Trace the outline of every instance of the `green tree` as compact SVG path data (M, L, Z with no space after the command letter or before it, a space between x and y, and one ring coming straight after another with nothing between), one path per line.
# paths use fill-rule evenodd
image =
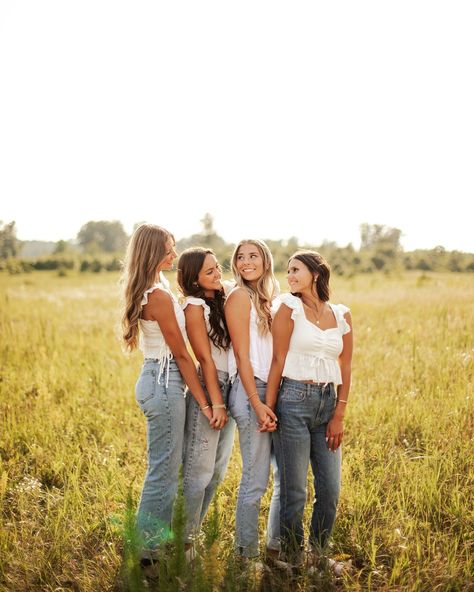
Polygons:
M77 236L78 242L84 252L93 253L100 251L109 252L122 252L125 248L127 243L128 237L121 222L117 221L91 221L82 226Z
M5 225L1 220L0 222L0 259L7 259L11 257L15 257L17 254L21 243L16 236L15 220Z

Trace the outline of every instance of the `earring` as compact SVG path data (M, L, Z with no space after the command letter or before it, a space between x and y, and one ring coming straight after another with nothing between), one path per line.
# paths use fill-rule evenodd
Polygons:
M193 286L198 287L199 287L199 284L197 282L193 282Z

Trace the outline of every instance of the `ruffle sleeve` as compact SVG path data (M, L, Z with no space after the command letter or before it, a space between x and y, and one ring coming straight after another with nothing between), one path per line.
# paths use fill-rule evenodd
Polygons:
M337 304L339 305L334 305L334 310L336 311L336 315L338 326L341 330L343 336L344 335L351 331L351 328L344 317L345 314L351 310L348 307L342 304Z
M304 314L303 305L301 299L289 293L280 295L281 304L285 304L286 306L292 310L291 319L293 320L302 313Z
M148 304L148 300L149 294L150 294L157 289L161 287L160 284L161 283L157 283L155 284L144 292L141 302L141 306Z
M182 306L183 310L190 304L200 306L202 306L205 312L208 314L210 313L210 309L208 305L206 303L204 299L190 296L187 296Z

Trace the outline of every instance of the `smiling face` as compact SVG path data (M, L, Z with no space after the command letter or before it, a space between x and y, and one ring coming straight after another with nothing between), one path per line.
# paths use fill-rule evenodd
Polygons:
M221 279L222 277L221 268L214 254L208 253L205 258L197 278L197 282L204 292L207 297L213 297L215 291L220 290L222 286Z
M312 290L315 280L315 276L304 263L297 259L294 258L289 261L287 279L290 290L293 293L302 293L308 290Z
M264 263L263 258L258 247L251 243L243 243L238 250L235 259L235 266L242 279L249 283L255 283L261 278L264 272Z
M166 242L166 252L158 267L158 271L169 270L173 269L173 260L177 257L177 253L175 249L175 242L173 238L169 237Z

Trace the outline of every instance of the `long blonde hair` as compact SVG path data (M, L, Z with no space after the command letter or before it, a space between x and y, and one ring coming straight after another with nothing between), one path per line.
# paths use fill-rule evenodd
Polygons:
M175 239L170 233L162 227L151 224L141 224L135 231L129 241L123 266L123 272L121 280L123 287L123 314L122 319L123 339L127 350L132 351L138 347L139 324L142 308L141 302L145 291L156 283L157 277L157 269L166 254L166 243L169 238Z
M256 239L244 239L237 244L232 255L231 264L234 277L237 285L244 288L247 292L256 309L258 329L259 333L263 335L270 332L272 320L270 312L271 301L276 297L279 291L278 284L273 272L273 259L270 250L264 241ZM246 244L251 244L257 247L263 261L263 274L258 280L255 287L246 281L240 274L236 266L237 258L240 247Z

